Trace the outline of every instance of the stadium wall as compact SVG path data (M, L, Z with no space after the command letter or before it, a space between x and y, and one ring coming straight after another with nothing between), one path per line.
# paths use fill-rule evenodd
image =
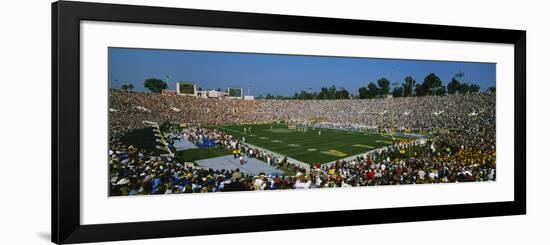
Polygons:
M306 174L309 174L310 172L310 168L311 168L309 164L305 163L290 157L271 151L264 148L253 145L245 142L242 142L240 143L250 148L255 148L268 153L272 155L282 159L282 158L287 157L287 162L290 164L298 166L301 168L306 170Z

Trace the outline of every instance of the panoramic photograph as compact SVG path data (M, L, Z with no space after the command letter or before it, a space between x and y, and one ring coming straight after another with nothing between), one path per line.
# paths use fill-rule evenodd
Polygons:
M109 150L108 154L109 196L127 196L142 195L331 188L372 188L376 186L422 184L456 184L462 182L496 182L496 64L492 63L323 56L127 48L110 47L108 65L108 116Z

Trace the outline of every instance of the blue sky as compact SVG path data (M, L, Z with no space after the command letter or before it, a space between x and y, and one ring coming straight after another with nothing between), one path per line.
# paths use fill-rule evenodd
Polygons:
M123 84L132 83L137 91L145 91L143 84L145 79L153 77L167 80L170 89L174 89L177 81L193 82L204 89L211 89L233 87L242 87L245 96L250 88L250 94L255 96L268 93L279 95L291 95L295 92L311 88L317 92L321 87L334 85L338 88L342 86L353 94L357 94L358 88L378 79L384 77L394 83L402 84L404 77L411 75L417 82L422 82L425 76L432 72L437 74L446 85L457 72L463 71L465 75L462 80L480 85L482 91L496 84L496 65L487 63L407 60L389 59L286 55L192 51L115 48L109 48L109 88L119 88ZM167 74L170 78L166 79Z

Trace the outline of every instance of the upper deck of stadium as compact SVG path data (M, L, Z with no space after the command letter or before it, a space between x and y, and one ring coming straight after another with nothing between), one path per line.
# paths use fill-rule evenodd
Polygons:
M110 120L112 124L124 124L130 128L139 128L142 120L159 121L167 121L183 123L199 123L205 125L256 123L279 121L309 121L365 125L376 127L415 128L423 128L427 129L440 128L460 129L471 128L489 128L494 130L496 95L488 93L479 93L459 95L434 96L381 99L312 100L246 100L208 99L180 96L167 96L159 94L122 92L112 90L109 95ZM131 121L136 121L134 126Z

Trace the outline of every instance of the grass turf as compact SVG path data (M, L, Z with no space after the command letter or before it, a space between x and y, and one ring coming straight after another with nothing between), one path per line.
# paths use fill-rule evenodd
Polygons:
M289 130L287 124L280 124L263 124L214 126L211 128L216 128L240 139L245 138L245 142L295 159L309 164L318 163L323 163L333 161L392 144L392 136L375 133L368 133L329 129L310 129L306 132L298 132L294 130ZM251 133L244 132L244 128L251 128Z

